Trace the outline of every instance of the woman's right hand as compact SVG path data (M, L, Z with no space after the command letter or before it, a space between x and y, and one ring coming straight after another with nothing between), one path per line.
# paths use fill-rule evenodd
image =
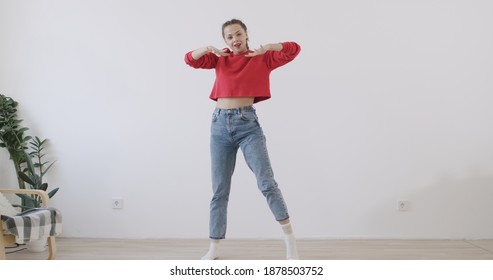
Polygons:
M212 46L208 46L207 48L208 52L212 53L219 57L222 56L229 56L229 53L226 52L222 50L220 50Z
M212 53L217 56L219 57L222 56L228 56L229 54L229 53L222 50L220 50L212 46L206 46L208 47L203 47L199 49L193 51L192 54L193 59L197 60L201 58L203 56L208 53Z

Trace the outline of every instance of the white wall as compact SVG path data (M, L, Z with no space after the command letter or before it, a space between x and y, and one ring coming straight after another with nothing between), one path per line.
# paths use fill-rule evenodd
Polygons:
M62 188L52 201L64 213L64 237L160 238L207 238L210 191L209 158L209 123L214 104L208 97L214 78L214 71L196 70L185 65L183 58L187 51L210 44L223 48L220 25L233 17L242 18L248 24L252 48L265 43L293 40L301 44L302 52L295 61L273 72L271 77L273 98L256 106L265 130L276 177L284 193L298 238L493 238L493 126L493 53L493 2L485 0L411 1L362 0L342 1L249 1L239 5L228 1L151 1L0 0L0 92L20 101L20 115L33 134L50 139L49 156L57 162L48 177L50 184ZM240 154L230 204L228 238L277 238L281 233ZM12 167L5 150L0 150L0 183L16 187ZM123 197L124 210L112 210L110 204L111 197ZM411 201L408 213L395 211L399 198Z

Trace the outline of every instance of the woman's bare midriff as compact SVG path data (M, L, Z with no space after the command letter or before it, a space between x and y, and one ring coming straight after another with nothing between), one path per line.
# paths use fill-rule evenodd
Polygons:
M254 98L249 98L251 97L245 98L242 97L238 98L218 98L217 101L216 107L222 109L226 109L239 108L248 106L253 105L254 101Z

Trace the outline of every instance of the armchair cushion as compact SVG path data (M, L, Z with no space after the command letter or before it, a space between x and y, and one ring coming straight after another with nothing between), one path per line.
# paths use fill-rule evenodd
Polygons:
M16 242L22 244L32 240L36 240L52 236L56 236L60 234L62 229L62 217L59 210L51 207L45 208L37 208L28 210L20 213L14 216L10 216L2 214L1 219L5 225L5 229L16 237Z

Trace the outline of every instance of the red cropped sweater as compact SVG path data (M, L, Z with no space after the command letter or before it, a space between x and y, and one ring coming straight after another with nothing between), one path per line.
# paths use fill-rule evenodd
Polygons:
M267 51L265 54L252 57L245 57L245 54L236 55L228 49L224 50L230 55L218 57L212 53L208 53L200 58L196 60L191 56L192 50L185 55L185 62L190 66L194 68L211 69L215 69L216 73L216 79L209 98L217 101L218 98L247 97L254 97L254 103L271 98L269 78L271 71L293 60L298 54L301 48L296 42L282 42L282 51Z

